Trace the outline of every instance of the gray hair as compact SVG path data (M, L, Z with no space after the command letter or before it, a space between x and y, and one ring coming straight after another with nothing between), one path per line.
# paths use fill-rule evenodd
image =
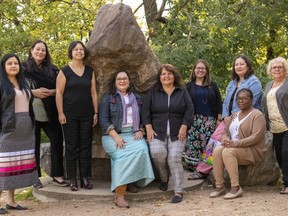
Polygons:
M267 74L270 75L271 75L271 73L272 65L276 63L280 63L284 66L285 70L285 77L287 77L288 75L288 63L286 59L282 57L278 57L276 58L275 58L269 61L267 68Z

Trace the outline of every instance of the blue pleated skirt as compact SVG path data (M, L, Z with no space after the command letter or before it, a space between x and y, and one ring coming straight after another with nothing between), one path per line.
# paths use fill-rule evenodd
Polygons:
M149 150L146 142L144 138L140 140L135 140L133 135L132 128L123 128L121 133L119 134L125 142L125 145L123 149L118 148L114 140L111 136L107 135L102 136L102 145L106 152L110 155L111 161L111 180L112 178L111 187L111 191L114 191L116 187L134 182L137 186L142 187L147 185L155 179L152 166L149 154Z

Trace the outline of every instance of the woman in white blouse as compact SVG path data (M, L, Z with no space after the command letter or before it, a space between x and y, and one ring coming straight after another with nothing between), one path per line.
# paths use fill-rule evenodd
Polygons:
M236 97L237 104L240 110L240 111L232 114L228 120L222 135L221 138L221 146L216 147L213 154L213 165L216 188L216 190L210 194L211 199L225 194L224 199L233 199L242 196L243 192L239 184L238 165L246 165L253 164L257 161L263 160L266 151L265 142L265 136L266 128L265 119L263 113L257 109L253 108L252 102L253 100L253 94L251 90L245 88L238 91ZM224 186L224 166L226 169L230 178L231 187L230 192L226 193L226 190Z

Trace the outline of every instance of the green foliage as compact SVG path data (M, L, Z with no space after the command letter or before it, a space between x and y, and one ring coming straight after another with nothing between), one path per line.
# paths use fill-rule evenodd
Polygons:
M189 76L193 64L197 59L202 58L209 62L211 69L213 78L220 86L224 91L230 79L230 73L233 61L238 54L244 54L249 56L253 62L256 75L260 78L264 87L269 79L266 74L266 65L269 60L278 56L288 57L288 38L287 33L288 27L287 23L288 19L286 13L288 6L287 2L283 0L252 0L247 1L219 0L207 1L199 0L191 1L182 8L181 5L184 1L170 1L171 5L167 17L168 23L162 25L158 35L152 39L152 46L160 59L161 62L174 64L179 69L186 80Z
M28 187L30 188L27 188L19 193L15 193L15 200L18 201L26 199L30 199L33 198L32 189L32 187Z
M15 52L24 60L27 58L29 49L33 41L37 39L41 39L47 42L50 51L55 64L62 67L67 61L67 51L69 43L75 40L81 40L85 43L88 42L89 36L92 30L96 15L99 9L107 1L99 0L92 1L88 0L83 0L79 1L69 0L62 1L58 0L2 0L0 3L0 24L1 28L0 37L0 55L9 52Z
M152 48L162 63L170 63L175 65L187 81L193 64L199 57L208 61L210 65L213 79L218 83L223 92L230 79L231 66L236 56L241 53L249 56L253 62L256 74L261 80L264 87L269 79L266 74L266 67L268 60L278 56L288 57L288 19L287 15L288 7L287 1L283 0L213 0L209 1L199 0L190 1L184 0L166 0L165 23L154 22L152 31L154 36L149 39ZM19 54L22 60L26 59L32 42L36 39L41 39L47 42L55 64L60 67L67 63L67 49L70 42L77 39L87 43L99 8L107 1L101 0L78 0L0 0L0 55L9 52L15 52ZM153 4L153 0L143 0Z

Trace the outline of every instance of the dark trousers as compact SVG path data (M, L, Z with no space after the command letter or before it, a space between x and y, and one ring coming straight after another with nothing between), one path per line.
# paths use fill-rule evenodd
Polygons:
M91 151L92 145L92 136L93 132L92 123L93 119L92 117L78 118L72 118L66 117L66 121L67 123L63 125L64 134L65 142L65 151L66 171L67 179L76 179L76 174L77 160L78 162L80 177L84 177L86 178L91 176L91 165L92 149Z
M60 124L53 124L53 125L48 122L42 122L36 121L35 124L35 153L37 168L39 178L41 176L40 161L40 155L41 133L41 127L45 133L48 137L50 141L51 153L51 177L58 177L63 176L63 138L61 126Z
M287 187L288 187L288 131L284 131L286 132L278 133L273 133L273 144L275 149L277 161L282 171L284 185Z

